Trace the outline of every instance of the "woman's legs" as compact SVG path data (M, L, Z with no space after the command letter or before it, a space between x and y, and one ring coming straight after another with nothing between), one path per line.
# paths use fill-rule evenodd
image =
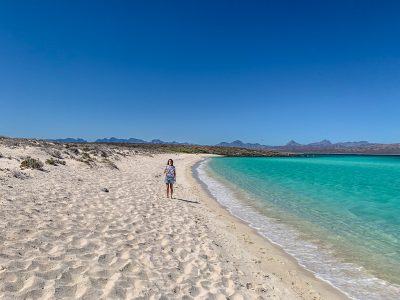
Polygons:
M173 191L173 184L168 184L167 182L166 187L167 197L168 199L170 194L172 199Z

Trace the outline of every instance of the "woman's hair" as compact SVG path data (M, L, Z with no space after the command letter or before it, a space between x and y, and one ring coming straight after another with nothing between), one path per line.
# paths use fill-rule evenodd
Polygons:
M173 166L173 160L172 159L168 159L167 164L168 166L170 161L171 161Z

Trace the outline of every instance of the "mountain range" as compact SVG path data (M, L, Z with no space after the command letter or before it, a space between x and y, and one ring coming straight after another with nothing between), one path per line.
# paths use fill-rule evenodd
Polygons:
M263 150L298 153L330 153L367 154L400 154L400 143L389 144L371 143L367 141L345 142L332 143L331 141L325 139L321 141L307 144L301 144L291 139L286 145L277 146L258 144L260 143L245 143L239 140L231 142L222 142L214 146L227 147L233 147L259 150ZM162 144L185 145L193 145L189 143L182 143L174 141L170 142L166 142L158 139L154 139L150 141L135 138L123 139L112 137L110 138L104 138L95 140L96 143L115 143L138 144ZM83 139L67 138L65 139L54 139L49 141L72 143L84 143L89 142Z
M64 138L60 139L47 139L47 141L55 142L66 143L87 143L88 141L81 138Z
M123 139L112 137L110 138L106 138L98 139L93 142L98 143L116 143L137 144L168 144L185 145L189 145L189 143L181 143L174 141L170 142L166 142L158 139L154 139L150 141L146 141L141 139L131 138L127 139ZM48 141L58 142L63 143L85 143L90 142L86 140L81 138L65 138L63 139L48 139Z
M280 146L263 145L258 143L244 143L239 140L234 141L230 143L228 142L223 142L216 145L216 146L233 147L239 147L255 149L282 149L280 148L288 149L313 148L320 149L342 148L363 147L367 146L376 145L367 141L351 142L346 142L332 143L328 140L324 139L324 140L317 142L306 144L301 144L291 139L286 145Z
M231 142L223 142L216 145L218 146L247 148L261 150L282 151L284 152L326 154L330 153L333 154L337 153L350 154L400 154L400 143L389 144L371 143L367 141L345 142L332 143L331 141L325 139L321 141L307 144L301 144L293 140L289 141L286 145L280 146L263 145L258 143L243 143L242 141L238 140Z

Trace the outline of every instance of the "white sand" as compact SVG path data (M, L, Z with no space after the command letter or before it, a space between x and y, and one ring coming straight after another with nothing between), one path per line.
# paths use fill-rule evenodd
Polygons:
M293 259L258 235L249 227L232 216L212 199L192 176L191 167L207 155L181 154L133 154L133 150L110 150L111 155L108 159L117 165L120 170L114 169L99 156L93 156L92 167L73 158L80 158L83 153L73 156L61 153L67 165L53 166L45 164L46 172L37 170L23 170L24 174L16 173L23 158L28 155L43 161L50 157L43 147L0 145L0 214L0 299L24 298L39 299L70 298L95 299L228 299L344 299L344 296L297 265ZM168 158L173 158L177 169L177 182L173 200L166 199L162 172ZM20 179L13 176L23 177L25 173L28 178Z

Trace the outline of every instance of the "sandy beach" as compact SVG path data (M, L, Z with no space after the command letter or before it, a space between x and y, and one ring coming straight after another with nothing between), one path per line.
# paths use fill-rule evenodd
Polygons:
M194 176L193 166L210 155L203 154L162 153L107 145L71 145L35 142L16 142L4 140L0 144L0 299L7 299L260 299L347 299L340 292L299 266L294 259L259 235L246 224L231 215L212 198ZM177 170L177 182L173 199L166 199L163 178L163 169L169 157L173 159ZM21 165L28 156L41 161L44 167L21 169Z

